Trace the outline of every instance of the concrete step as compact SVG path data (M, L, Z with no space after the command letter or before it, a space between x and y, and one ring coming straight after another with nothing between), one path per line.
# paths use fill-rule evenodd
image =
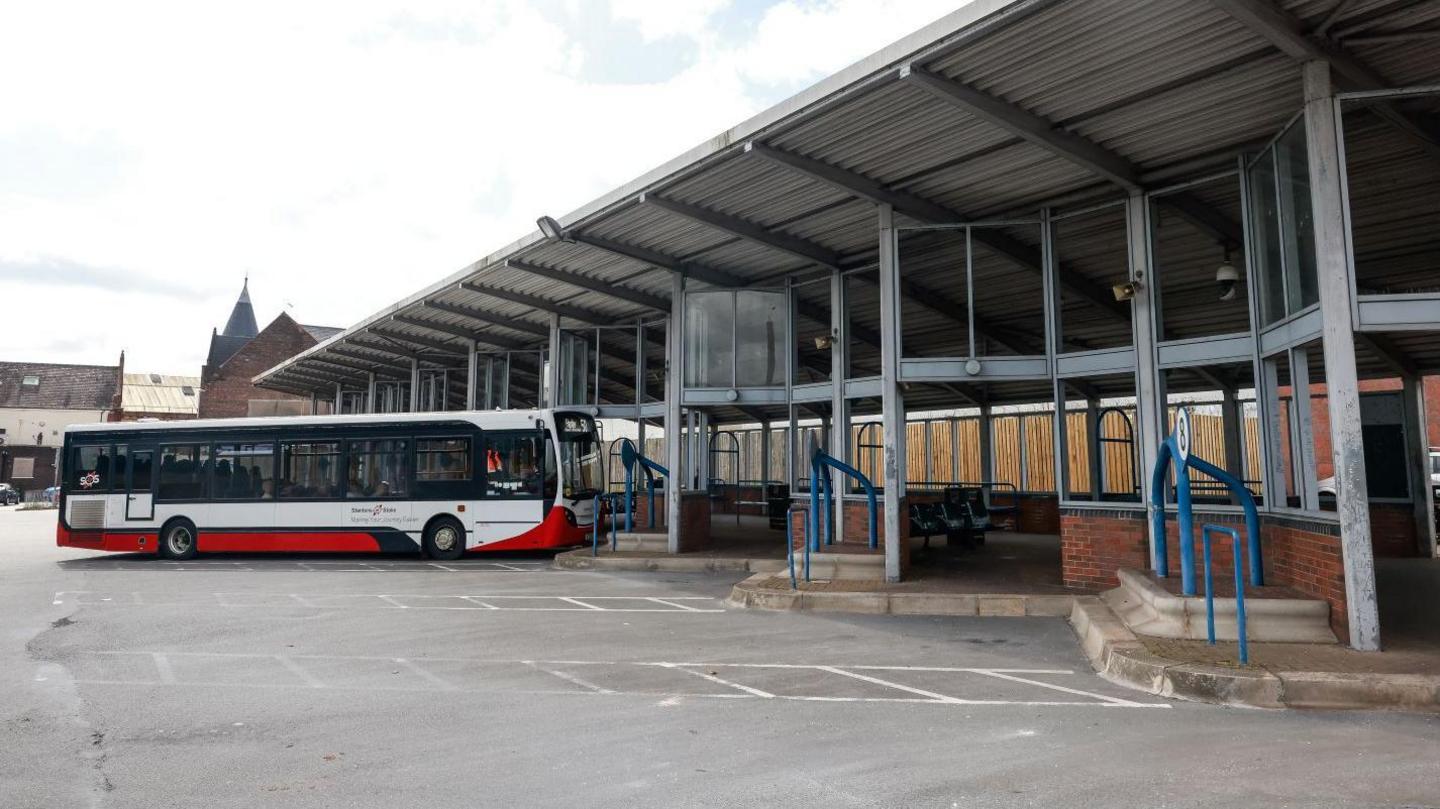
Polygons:
M810 579L851 580L885 580L884 555L879 553L857 554L825 552L811 552L810 557ZM803 554L797 554L795 561L798 572L803 564Z
M1203 596L1176 596L1162 588L1148 573L1121 568L1117 573L1122 586L1102 593L1101 598L1135 634L1154 637L1199 640L1207 639L1205 600ZM1246 598L1247 636L1250 641L1279 642L1336 643L1337 639L1330 627L1328 602L1318 599L1282 598ZM1237 640L1236 603L1235 598L1215 598L1214 603L1217 640Z
M628 532L620 531L616 533L617 541L617 551L638 551L668 553L668 535L663 532ZM601 535L601 545L608 548L610 543L610 534L606 532Z

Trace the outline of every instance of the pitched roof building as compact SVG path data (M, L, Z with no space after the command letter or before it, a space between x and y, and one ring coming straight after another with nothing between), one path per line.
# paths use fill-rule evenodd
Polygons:
M201 373L198 417L210 418L309 414L310 398L255 387L251 381L253 377L276 364L327 339L342 329L299 324L288 313L282 313L263 329L258 330L247 279L222 332L213 330L206 361Z
M124 357L122 353L118 366L80 365L0 361L0 482L9 483L23 492L38 492L55 483L56 451L61 443L63 429L72 424L91 423L109 420L121 406Z

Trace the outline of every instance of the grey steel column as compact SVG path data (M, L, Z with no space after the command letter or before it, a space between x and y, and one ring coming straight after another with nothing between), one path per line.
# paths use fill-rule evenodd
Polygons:
M466 410L473 411L477 409L478 363L476 341L472 339L467 341L467 376L466 399ZM489 376L487 372L487 384Z
M549 364L545 374L545 381L544 385L548 387L548 395L542 394L542 399L547 407L553 408L558 406L560 401L560 383L561 373L560 369L561 355L560 345L561 341L560 316L552 312L549 317Z
M1048 208L1041 213L1044 298L1046 317L1046 343L1047 363L1051 377L1054 408L1052 415L1052 451L1053 477L1057 500L1063 500L1068 487L1067 419L1066 412L1067 391L1065 382L1057 376L1057 356L1060 352L1062 343L1062 303L1054 243L1054 229Z
M1222 420L1222 429L1225 446L1225 467L1239 479L1244 480L1243 427L1243 408L1237 398L1237 391L1233 388L1224 388L1222 392L1221 410ZM1239 497L1232 494L1230 502L1234 505L1240 505Z
M418 360L411 358L410 386L410 412L421 412L420 401L420 378Z
M1287 474L1281 442L1287 438L1281 429L1281 417L1284 404L1279 398L1278 369L1279 357L1260 358L1258 365L1260 371L1257 399L1261 421L1259 433L1262 444L1262 461L1265 465L1262 488L1267 510L1287 506L1286 480Z
M713 437L708 411L694 411L695 419L695 436L697 451L695 467L696 471L697 490L708 490L710 479L713 475L710 465L711 457L710 448Z
M796 295L793 278L788 276L785 280L785 294L786 312L785 331L787 348L785 352L786 364L785 389L787 410L786 417L784 484L790 488L792 499L797 493L794 488L798 485L799 469L798 410L793 400L793 392L798 352L798 342L795 335L796 305Z
M1151 500L1150 472L1158 458L1158 447L1166 432L1166 408L1159 374L1156 349L1155 284L1151 268L1148 246L1148 202L1139 191L1130 193L1126 203L1129 278L1142 286L1132 300L1132 324L1136 354L1137 423L1135 439L1138 444L1137 458L1139 467L1135 472L1140 481L1143 501L1148 504ZM1156 565L1156 550L1165 538L1150 536L1151 567ZM1147 531L1152 522L1147 520Z
M334 412L336 414L340 414L343 409L343 384L339 382L335 383Z
M1342 184L1344 168L1340 155L1337 112L1328 62L1314 61L1304 64L1305 121L1324 353L1334 469L1352 648L1377 651L1381 646L1365 463L1353 332L1351 320L1353 297Z
M367 372L366 405L366 412L372 414L376 413L376 380L374 372Z
M671 473L665 484L665 504L668 551L673 554L679 552L680 508L680 497L685 476L682 467L682 404L684 355L683 346L683 328L685 277L677 272L671 275L671 312L666 334L665 425L666 466Z
M897 236L894 230L893 211L888 203L878 205L879 271L882 369L881 373L883 454L883 535L886 580L892 582L900 581L903 555L907 554L908 515L901 512L906 482L906 418L900 380L901 340L900 287Z
M989 404L981 404L977 425L980 449L980 471L981 483L993 482L994 476L993 439L991 408Z
M1403 378L1404 430L1408 445L1409 469L1416 524L1416 543L1418 554L1427 558L1435 555L1434 489L1430 481L1429 442L1426 403L1423 379L1411 373Z
M1100 412L1100 400L1095 398L1087 398L1085 414L1087 427L1087 457L1090 481L1091 498L1092 502L1099 502L1103 496L1103 470L1102 445L1099 441L1101 425Z
M832 343L831 350L831 379L832 385L831 408L832 417L828 453L842 461L849 462L850 415L845 383L849 373L849 316L845 277L837 271L832 271L830 281L831 315L830 319ZM832 521L837 542L843 539L845 496L847 489L845 476L828 469L824 471L837 495L834 499Z
M761 458L759 470L759 479L761 483L762 490L760 499L764 499L764 483L770 479L770 467L771 444L770 421L761 421L760 430L760 454Z
M318 414L318 399L316 390L312 390L309 397L310 403L310 414L314 415Z
M1313 407L1311 397L1308 358L1309 352L1302 348L1289 350L1289 364L1293 406L1290 420L1292 445L1291 455L1297 492L1301 500L1301 508L1314 511L1319 509L1316 456L1314 452Z

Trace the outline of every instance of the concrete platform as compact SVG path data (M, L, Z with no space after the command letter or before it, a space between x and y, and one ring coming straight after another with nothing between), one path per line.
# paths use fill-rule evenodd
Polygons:
M1181 596L1168 591L1149 574L1129 569L1116 571L1122 586L1102 593L1101 597L1128 627L1138 635L1163 638L1207 640L1205 599L1201 596ZM1247 636L1252 642L1337 643L1337 639L1329 626L1329 604L1322 600L1246 592ZM1214 601L1216 636L1218 640L1237 641L1236 598L1218 596ZM1278 592L1280 588L1260 588Z

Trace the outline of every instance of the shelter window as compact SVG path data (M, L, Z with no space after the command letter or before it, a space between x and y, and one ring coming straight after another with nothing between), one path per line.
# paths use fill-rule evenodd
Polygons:
M1251 163L1247 171L1250 201L1256 275L1259 286L1262 321L1268 325L1318 302L1317 269L1309 181L1308 155L1304 120L1297 120Z
M776 291L744 290L707 291L687 292L685 323L687 360L685 385L693 387L772 387L782 384L782 354L778 351L784 329L784 294Z

